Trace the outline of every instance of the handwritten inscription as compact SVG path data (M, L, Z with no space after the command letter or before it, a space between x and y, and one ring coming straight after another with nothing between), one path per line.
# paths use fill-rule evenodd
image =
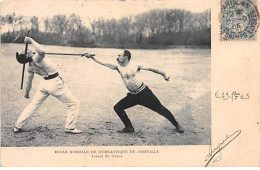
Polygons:
M215 163L216 162L220 161L222 158L222 153L221 151L227 146L235 139L241 134L241 130L238 130L236 131L230 135L226 135L225 139L214 148L212 148L211 144L209 147L209 152L206 156L204 161L206 161L207 162L205 166L207 167L210 163L211 162Z
M242 100L248 100L250 97L249 93L243 94L236 92L238 91L228 92L221 92L217 91L216 93L215 91L215 97L218 99L227 100L231 100L232 102L239 99Z

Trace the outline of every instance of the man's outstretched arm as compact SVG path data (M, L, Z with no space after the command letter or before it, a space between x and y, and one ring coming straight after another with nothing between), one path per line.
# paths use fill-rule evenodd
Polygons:
M95 56L94 54L85 54L84 56L88 58L91 58L96 62L111 69L116 70L119 68L115 65L107 63L102 61L96 57Z
M170 77L171 76L169 76L164 72L160 70L157 69L144 66L138 66L139 71L140 70L144 70L149 71L162 75L166 81L169 81Z

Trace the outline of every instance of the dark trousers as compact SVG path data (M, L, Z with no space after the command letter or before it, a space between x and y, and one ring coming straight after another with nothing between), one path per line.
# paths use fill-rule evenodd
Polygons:
M178 123L175 119L171 112L161 104L157 97L153 94L151 90L146 86L142 91L136 94L134 94L128 93L126 97L119 101L114 107L114 109L117 114L120 118L126 127L132 126L131 122L127 115L125 111L125 109L132 107L136 105L141 105L150 109L158 113L163 116L171 122L174 126L178 125Z

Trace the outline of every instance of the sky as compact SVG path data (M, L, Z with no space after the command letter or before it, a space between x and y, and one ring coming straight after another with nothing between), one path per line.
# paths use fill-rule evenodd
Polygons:
M188 10L192 12L200 12L204 11L210 7L210 0L2 0L1 5L1 15L4 16L7 14L16 13L16 15L32 16L43 17L50 17L57 14L64 14L68 15L74 13L84 18L88 17L92 19L103 17L104 18L116 18L116 19L131 15L134 15L145 12L151 9L160 8L176 8Z
M164 8L171 9L184 9L195 13L202 12L210 8L210 2L213 0L1 0L1 8L0 12L1 16L6 16L7 14L11 14L15 13L17 17L18 15L28 16L36 16L41 19L59 14L67 15L68 16L73 13L80 16L85 26L89 27L89 22L98 18L110 19L112 18L119 19L126 16L135 15L146 12L152 9ZM2 33L7 31L12 27L9 25L4 25L2 28ZM40 30L44 29L43 21L40 24Z

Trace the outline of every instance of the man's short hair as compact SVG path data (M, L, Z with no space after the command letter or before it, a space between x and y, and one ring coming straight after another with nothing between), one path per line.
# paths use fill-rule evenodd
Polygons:
M17 52L16 53L16 58L19 63L24 64L32 61L32 57L27 57L29 56L26 57L23 51L19 51Z
M130 61L131 57L131 55L130 51L126 50L124 50L124 56L127 56L128 57L128 61Z

